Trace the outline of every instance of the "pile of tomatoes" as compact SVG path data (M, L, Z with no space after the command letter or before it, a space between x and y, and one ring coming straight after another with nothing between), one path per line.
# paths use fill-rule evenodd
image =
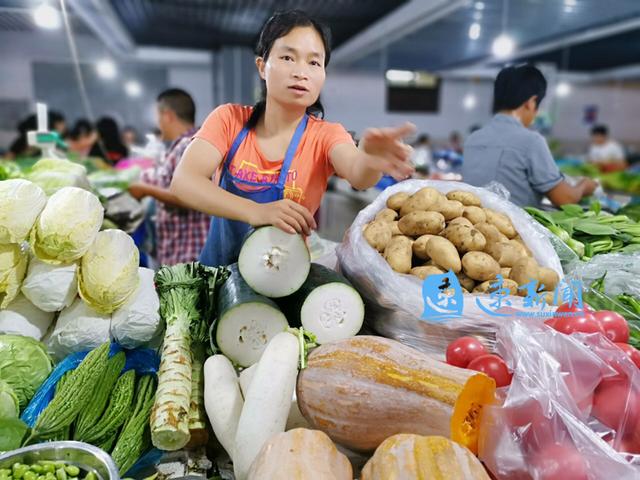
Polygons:
M640 454L640 390L637 380L632 383L630 375L635 376L636 368L640 368L640 351L629 345L629 327L624 317L613 311L594 311L589 307L579 308L574 304L564 304L559 307L554 317L544 323L558 332L569 335L573 333L599 333L605 336L627 355L635 367L624 359L616 349L608 344L597 351L598 356L612 368L589 376L596 379L590 386L580 385L581 380L570 373L571 368L567 368L568 375L563 378L572 397L581 412L584 421L594 426L598 423L610 429L611 433L603 437L616 451L629 453ZM586 480L588 476L588 466L583 457L574 446L573 441L563 422L554 412L550 419L535 398L525 402L505 409L505 421L517 437L529 469L536 472L538 478L546 480ZM446 362L452 365L482 372L495 379L497 387L506 387L511 384L512 374L501 357L488 351L482 343L473 337L461 337L452 342L446 350Z

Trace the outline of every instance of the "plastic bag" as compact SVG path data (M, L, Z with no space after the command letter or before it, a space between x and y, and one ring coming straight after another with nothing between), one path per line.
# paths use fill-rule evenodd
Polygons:
M18 295L5 310L0 310L0 333L5 334L15 334L32 337L36 340L40 341L44 336L53 322L55 313L51 312L45 312L39 309L20 293Z
M77 293L77 263L58 266L49 264L42 261L36 257L32 257L29 266L27 275L24 280L21 289L22 293L35 305L40 309L47 312L57 312L71 305L76 297Z
M368 206L360 212L345 235L344 242L336 249L341 272L349 279L362 296L366 306L366 323L378 334L398 340L431 355L442 357L449 342L463 335L477 336L489 347L494 343L496 330L502 322L501 317L491 317L477 306L476 299L491 301L487 295L463 295L463 316L442 322L436 322L420 319L425 308L422 293L422 281L415 276L399 274L393 271L380 254L368 245L362 234L364 226L374 218L376 213L385 207L387 198L398 192L413 193L423 187L432 187L444 193L454 190L462 190L475 193L481 200L483 206L506 214L540 265L552 268L562 277L561 264L546 235L538 229L535 221L521 209L495 193L459 182L409 180L387 188ZM517 310L527 310L522 297L508 296L513 308Z
M60 361L49 376L35 394L28 405L22 413L21 418L29 427L33 427L38 417L50 402L53 397L57 383L65 373L78 367L78 366L90 351L74 352ZM136 371L137 375L153 374L157 374L159 366L160 359L157 353L148 349L137 349L133 350L125 350L126 358L125 366L122 373L132 369ZM109 357L116 353L123 350L119 344L111 343Z
M640 253L637 252L633 253L624 253L602 254L596 256L590 261L586 263L582 263L571 272L571 276L581 281L585 288L606 274L605 283L605 293L609 296L613 297L619 294L628 294L640 298Z
M150 343L160 331L162 326L159 310L160 303L154 284L154 271L146 268L139 268L139 285L136 291L123 306L112 314L111 329L112 338L126 348L133 348Z
M621 350L600 334L566 336L538 322L515 320L504 323L498 335L498 350L514 373L511 386L501 390L503 404L484 408L481 421L479 444L479 457L496 477L502 480L527 479L599 480L609 478L619 480L640 478L640 457L621 453L615 450L640 452L637 434L638 392L640 388L640 371ZM605 392L613 386L615 395ZM626 388L620 389L618 382L623 382Z
M56 359L61 359L74 352L90 350L111 339L110 331L111 315L98 313L78 297L72 305L61 312L54 329L46 343L51 356Z

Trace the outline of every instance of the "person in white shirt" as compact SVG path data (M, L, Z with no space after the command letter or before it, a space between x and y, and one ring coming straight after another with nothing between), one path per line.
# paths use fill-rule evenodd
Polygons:
M591 145L588 156L589 162L596 164L603 170L609 171L614 170L624 169L626 165L625 155L623 149L619 143L609 138L609 134L608 127L604 125L599 125L592 128L591 133Z
M414 145L412 160L416 168L416 170L422 173L427 173L431 170L433 162L429 136L425 134L421 134Z

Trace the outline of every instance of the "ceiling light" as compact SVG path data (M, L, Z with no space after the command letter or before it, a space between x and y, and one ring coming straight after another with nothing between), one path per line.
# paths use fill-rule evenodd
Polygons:
M465 110L470 110L474 109L477 103L477 101L475 95L471 94L467 94L463 99L463 106Z
M564 4L569 7L575 7L577 3L577 1L575 0L564 0Z
M112 79L116 77L117 72L115 64L110 60L107 59L99 61L96 65L96 70L99 76L106 79Z
M567 13L572 13L574 11L573 7L569 6L565 6L564 8L564 12Z
M571 92L571 85L564 81L562 81L556 85L556 93L558 97L564 97L568 96Z
M142 93L142 89L140 83L132 80L125 83L125 93L131 97L138 97Z
M497 58L501 59L509 57L513 52L515 48L515 44L512 38L506 34L502 34L493 41L492 48L493 55Z
M485 4L483 2L479 1L477 2L476 2L474 6L476 10L484 10L485 6Z
M471 24L468 34L470 39L475 40L476 40L480 37L481 29L481 25L476 22Z
M412 82L415 78L415 73L411 71L399 70L388 70L385 75L387 80L390 82Z
M50 5L44 3L33 9L32 13L35 24L40 27L46 29L57 29L61 27L61 19L58 10Z

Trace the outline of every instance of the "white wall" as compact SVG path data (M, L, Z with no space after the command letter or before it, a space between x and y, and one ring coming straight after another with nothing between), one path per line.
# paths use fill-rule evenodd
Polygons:
M377 73L341 71L329 71L322 95L322 99L328 120L342 123L349 130L355 130L359 135L366 127L377 127L397 125L405 121L413 122L417 127L417 131L426 133L436 140L445 140L452 131L456 130L465 135L473 124L484 124L491 117L492 83L488 81L475 82L455 80L445 80L441 87L440 110L439 114L390 113L386 111L385 101L385 81L383 73ZM478 101L475 109L468 111L463 108L463 98L468 93L473 93Z
M471 125L487 123L491 116L493 83L489 80L468 81L453 79L444 79L441 89L440 113L434 114L388 113L385 106L385 81L382 73L347 71L328 71L322 97L328 120L340 122L348 129L361 133L366 127L394 125L408 120L416 124L418 131L427 133L436 140L445 140L451 131L458 130L466 136ZM583 123L584 108L588 105L597 105L599 109L598 121L609 125L613 136L624 143L640 143L640 87L635 86L574 84L571 96L558 100L552 96L552 84L550 80L549 94L543 105L549 110L554 121L552 136L562 141L588 143L590 126ZM476 96L477 102L475 109L468 111L463 108L462 101L465 95L470 92Z
M554 136L562 140L575 141L588 141L590 126L583 123L584 110L587 105L596 105L598 108L597 123L607 124L613 137L624 143L640 143L640 86L613 84L595 85L573 84L570 96L555 101L555 121L553 131Z
M196 122L199 126L214 107L214 82L212 69L209 67L200 67L194 66L190 67L184 66L168 67L168 88L181 88L188 92L194 99L196 106Z

